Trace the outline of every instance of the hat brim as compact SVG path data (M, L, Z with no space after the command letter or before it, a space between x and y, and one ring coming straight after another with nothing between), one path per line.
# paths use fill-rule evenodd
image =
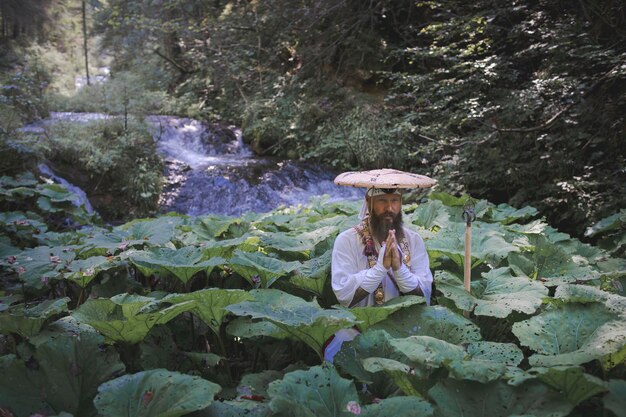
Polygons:
M378 169L378 170L346 172L339 175L335 178L334 182L339 185L356 187L375 188L387 188L391 189L398 188L429 188L437 184L437 181L427 176L390 169Z

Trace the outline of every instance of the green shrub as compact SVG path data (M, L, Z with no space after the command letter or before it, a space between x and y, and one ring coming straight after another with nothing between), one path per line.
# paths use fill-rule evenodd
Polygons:
M133 120L119 117L82 124L60 123L52 127L49 139L49 157L55 169L62 175L85 190L94 206L105 219L114 220L145 216L155 212L158 207L158 200L161 189L162 162L156 151L154 140L144 125Z

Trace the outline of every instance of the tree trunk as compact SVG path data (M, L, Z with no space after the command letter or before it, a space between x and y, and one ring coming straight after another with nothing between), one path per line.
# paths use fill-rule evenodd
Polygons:
M90 85L89 67L88 62L88 42L87 33L86 10L86 4L85 0L82 0L82 20L84 43L83 42L84 50L85 69L86 77L86 81L87 85Z

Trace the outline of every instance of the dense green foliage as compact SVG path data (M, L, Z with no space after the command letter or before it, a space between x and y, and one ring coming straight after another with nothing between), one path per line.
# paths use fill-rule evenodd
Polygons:
M472 246L473 281L470 294L463 289L462 200L445 193L432 193L421 203L404 206L404 222L424 237L437 284L434 305L427 306L421 296L402 296L380 307L341 308L330 290L330 249L338 232L357 222L358 203L328 203L319 198L306 205L239 217L166 215L105 228L95 225L62 186L39 183L31 174L0 178L0 203L11 210L0 212L0 371L0 413L17 417L39 415L110 416L207 416L240 415L265 416L382 416L533 415L538 416L621 415L626 376L625 258L610 255L624 252L625 242L602 249L561 234L537 217L537 210L477 201ZM341 348L333 365L322 360L322 345L336 330L356 326L363 334ZM612 233L615 219L610 218L593 226L594 234ZM59 222L59 215L73 222Z
M149 112L185 115L211 121L231 121L244 127L244 137L258 153L315 159L340 169L361 169L388 166L437 176L442 190L455 193L461 191L497 202L537 207L557 228L583 237L588 226L625 206L624 179L625 90L626 14L623 1L541 2L380 1L257 1L131 0L88 1L91 63L111 62L112 86L94 85L68 100L69 77L81 73L80 2L42 3L42 8L31 14L33 2L8 2L0 12L6 23L0 52L8 65L0 100L0 117L3 129L47 114L44 91L54 92L53 109L145 114ZM24 48L25 41L41 46Z
M619 210L625 203L624 184L625 78L626 11L621 1L542 2L440 1L419 2L303 1L240 2L234 1L203 2L187 0L161 2L112 0L96 17L106 48L115 57L114 68L128 70L151 66L154 82L169 83L179 100L178 111L201 119L227 119L242 124L245 136L259 152L318 159L343 170L388 166L436 175L445 191L462 190L494 201L538 207L559 228L581 236L586 226Z

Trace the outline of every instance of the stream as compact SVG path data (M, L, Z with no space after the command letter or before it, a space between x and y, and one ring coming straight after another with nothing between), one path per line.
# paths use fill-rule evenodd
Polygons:
M333 180L337 173L317 164L254 155L244 142L239 128L232 126L224 127L208 124L192 119L169 116L148 116L146 121L157 144L157 148L165 163L164 177L166 182L159 203L163 212L171 211L191 215L219 214L239 216L247 212L266 212L281 206L290 206L307 203L314 196L328 195L329 201L358 199L363 197L363 190L334 185ZM51 113L51 118L23 129L33 131L45 129L46 125L60 121L81 123L111 117L105 114L91 113L58 113ZM79 194L83 191L73 187L73 191Z

